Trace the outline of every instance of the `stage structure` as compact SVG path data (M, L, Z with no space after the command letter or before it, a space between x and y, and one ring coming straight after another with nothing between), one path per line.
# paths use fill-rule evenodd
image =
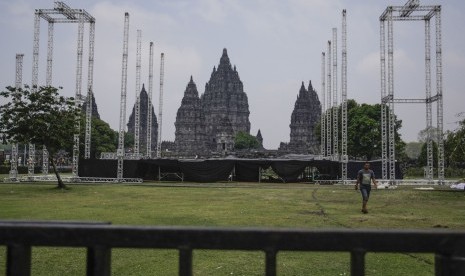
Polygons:
M438 179L441 184L444 180L444 151L443 128L443 99L442 66L441 23L441 5L429 5L421 6L419 0L410 0L403 6L388 6L384 12L380 15L380 47L381 81L382 125L382 169L383 179L388 179L388 174L391 181L395 179L395 122L394 107L395 103L426 104L427 153L427 165L426 176L430 183L433 181L433 139L431 132L433 128L432 123L432 105L435 101L437 106L438 156ZM394 96L394 59L393 36L393 21L425 21L425 99L396 99ZM431 26L430 22L433 17L435 18L436 82L436 94L432 97L431 80ZM387 23L387 73L386 70L386 34L385 27Z
M148 158L152 158L152 145L151 141L152 137L151 135L152 129L152 104L153 82L153 42L150 42L149 53L149 69L148 90L148 104L147 111L148 109L147 120L147 132L146 153L146 157Z
M321 144L321 156L341 163L341 178L344 184L347 183L347 165L348 161L347 144L348 140L347 135L347 127L348 123L347 112L347 33L346 12L345 8L342 12L342 25L341 66L341 102L339 103L338 98L339 94L338 87L338 77L337 32L337 28L332 28L332 40L328 41L327 52L322 52L322 59L321 70L322 78L321 82L322 86ZM341 110L341 120L339 125L339 107ZM339 141L339 131L341 132L342 141ZM340 124L342 129L338 129ZM340 145L341 151L338 150Z
M40 21L41 18L48 22L48 43L47 60L46 85L50 86L52 82L53 56L54 23L78 23L77 52L76 78L75 91L75 103L78 107L83 99L81 94L82 80L83 46L84 24L89 23L89 58L88 62L87 103L91 105L87 107L87 111L90 115L86 114L85 157L90 158L90 127L91 121L90 119L92 110L91 106L92 102L93 80L94 47L95 31L95 18L91 16L88 12L82 9L72 9L63 2L56 1L53 9L39 9L35 10L34 30L32 77L32 89L37 89L38 85ZM79 142L80 122L80 114L76 119L76 134L74 135L73 158L72 171L74 176L78 176ZM35 146L30 143L29 154L32 158L29 162L29 176L34 175L34 166ZM44 147L44 161L43 165L44 173L48 171L48 153Z
M12 144L11 157L10 162L11 168L9 174L9 180L12 181L17 181L17 176L18 172L17 168L18 164L18 142L17 144L16 142ZM17 90L22 88L22 84L23 64L23 60L24 54L16 54L15 78L15 87Z
M136 83L135 96L136 100L135 107L135 116L134 139L134 155L139 157L140 137L140 99L141 87L140 83L141 67L141 41L142 31L137 29L137 40L136 63Z
M347 129L348 125L347 108L347 33L346 12L345 8L342 12L342 29L341 62L341 126L341 132L342 136L340 162L341 160L341 175L343 183L346 184L347 182L348 168L347 170L348 158L348 136Z
M321 71L321 102L322 110L320 120L320 124L321 128L320 133L321 137L320 148L320 153L322 156L326 156L326 144L325 146L326 140L326 114L325 110L326 106L325 99L326 95L325 90L326 87L325 82L325 70L325 61L326 63L325 56L325 52L322 52Z
M333 160L339 160L339 144L338 137L339 133L338 129L339 129L338 119L339 115L338 108L338 85L337 62L338 57L337 53L338 51L337 44L337 28L332 28L332 40L331 44L332 48L332 73L331 77L332 83L332 93L333 99L332 110L333 114L332 119L332 128L333 138L332 140L333 144L332 148L333 152Z
M162 128L163 100L163 96L164 76L164 53L161 53L160 70L160 84L159 105L158 126L158 132L157 153L157 157L159 158L161 157L161 153L162 133Z
M326 140L327 138L326 145L327 149L326 150L326 156L331 157L332 155L332 116L331 112L332 108L332 98L331 96L332 92L331 87L332 83L331 76L331 56L332 58L331 50L332 52L331 45L331 41L328 41L327 52L327 66L326 95L327 98L326 103L327 107L326 118Z
M124 139L126 120L126 106L127 84L127 74L128 52L129 26L129 13L127 12L125 13L124 26L123 43L122 66L121 91L120 111L119 130L119 134L117 154L117 179L121 181L123 180L123 165L125 154Z

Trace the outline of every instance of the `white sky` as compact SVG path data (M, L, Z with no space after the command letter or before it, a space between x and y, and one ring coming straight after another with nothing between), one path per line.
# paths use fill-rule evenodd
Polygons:
M65 3L72 7L85 9L96 18L94 91L101 117L117 131L119 123L122 48L124 13L130 12L130 31L128 77L127 118L132 108L135 97L136 29L142 29L142 83L148 84L148 54L150 41L155 42L154 91L155 110L158 116L159 73L160 53L165 52L165 74L163 124L163 140L174 140L174 121L187 83L192 74L200 93L204 92L205 84L209 79L213 67L218 65L223 48L227 48L231 63L236 65L249 100L251 131L254 136L260 128L267 148L277 148L280 141L289 141L289 126L292 109L302 81L312 81L314 87L321 96L321 52L326 51L327 41L332 38L331 28L338 27L338 46L341 47L341 9L347 9L348 38L348 96L360 103L380 103L379 16L388 5L403 5L407 0L374 1L370 0L182 0L137 0L131 1L69 0ZM444 129L456 129L457 113L465 112L465 37L462 32L465 25L465 0L421 0L422 5L442 4L442 25L444 100ZM15 83L15 53L24 53L23 83L31 84L34 9L53 8L53 0L0 0L0 34L1 40L0 63L0 89ZM424 22L394 22L395 72L395 98L424 98ZM77 24L55 24L53 79L53 86L63 86L65 95L74 96L75 90ZM425 127L425 105L396 105L396 113L403 121L402 136L405 141L416 141L418 132ZM39 83L45 83L47 44L47 23L41 20ZM86 93L87 77L87 51L85 48L82 93ZM86 25L84 45L87 49L88 29ZM435 77L431 85L435 94Z

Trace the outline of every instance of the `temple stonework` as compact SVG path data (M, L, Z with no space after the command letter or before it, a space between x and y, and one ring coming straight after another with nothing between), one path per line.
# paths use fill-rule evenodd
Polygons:
M303 81L291 116L290 131L290 143L281 143L280 150L290 153L301 154L318 154L319 150L319 140L315 133L316 126L320 120L321 112L321 105L317 93L313 88L311 82L306 90Z
M144 84L140 93L140 115L139 146L139 150L140 154L145 155L147 150L147 133L148 129L147 125L148 109L149 111L148 100L148 94L145 89ZM152 155L156 152L158 132L158 125L157 118L155 114L153 104L151 104L152 119L151 138L151 147ZM127 124L129 134L134 135L135 131L135 104L133 108Z
M227 153L234 150L234 138L237 132L242 131L249 133L250 129L248 98L246 94L243 90L243 85L239 77L236 67L232 67L226 49L224 49L218 68L214 67L209 82L206 83L204 94L199 98L197 89L192 77L186 88L181 104L178 110L175 124L176 130L175 144L178 155L187 157L209 155L213 152Z
M95 98L92 93L91 95L92 99L92 117L99 119L100 119L100 116L98 111L98 107L95 100ZM85 115L87 110L87 96L82 105L82 114Z
M191 75L190 81L187 86L180 106L177 112L175 126L175 145L176 151L182 155L189 156L193 156L203 154L206 149L205 120L201 102L197 88Z
M202 106L205 118L207 146L209 149L214 151L219 148L228 147L233 141L228 140L231 136L233 140L235 135L239 131L250 133L249 109L247 96L243 89L243 85L235 66L232 68L226 49L223 49L223 53L217 70L214 66L209 82L206 84L204 93L201 97ZM229 134L224 132L229 130Z
M260 145L260 149L264 149L263 144L263 139L260 128L257 133L256 138Z

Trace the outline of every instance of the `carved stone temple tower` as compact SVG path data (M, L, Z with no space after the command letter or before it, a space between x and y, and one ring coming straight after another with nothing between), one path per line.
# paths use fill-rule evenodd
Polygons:
M193 80L192 75L190 81L187 86L180 106L177 112L175 127L175 148L179 156L190 157L204 155L206 149L205 120L199 95L196 85Z
M226 49L224 49L217 69L214 67L209 81L206 85L204 94L201 96L202 108L205 116L206 136L207 147L213 151L224 148L228 149L233 141L231 141L237 132L242 131L250 134L249 108L247 96L243 89L243 85L235 66L232 68ZM224 133L228 130L233 133Z
M144 155L146 154L147 142L147 134L148 126L147 128L148 106L148 95L145 89L145 87L143 84L140 94L140 125L139 136L140 153ZM152 103L150 112L152 112L151 146L152 152L156 151L158 132L158 125L157 118L154 111L153 103ZM128 133L134 135L135 131L135 105L133 108L127 124L128 129Z
M290 130L290 141L287 145L287 151L291 153L304 154L317 154L319 151L319 140L315 133L316 126L320 120L321 112L321 105L317 94L309 81L308 91L302 83L291 117Z

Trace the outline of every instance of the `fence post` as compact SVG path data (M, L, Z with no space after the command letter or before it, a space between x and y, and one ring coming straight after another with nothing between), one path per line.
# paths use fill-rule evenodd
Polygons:
M31 246L19 245L15 245L9 245L7 248L7 271L6 275L11 276L29 276L31 273Z
M266 272L265 275L268 276L275 276L276 274L276 251L272 249L271 250L267 250L265 251L266 255L266 260L265 264L266 268Z
M461 256L455 255L449 255L436 253L435 258L435 276L458 276L465 275L465 253Z
M87 248L87 276L111 276L111 248L103 246L95 246Z
M351 275L354 276L361 276L365 275L365 251L360 249L356 249L352 251L351 252Z
M179 275L186 276L191 276L192 274L192 249L188 248L180 248L179 251Z

